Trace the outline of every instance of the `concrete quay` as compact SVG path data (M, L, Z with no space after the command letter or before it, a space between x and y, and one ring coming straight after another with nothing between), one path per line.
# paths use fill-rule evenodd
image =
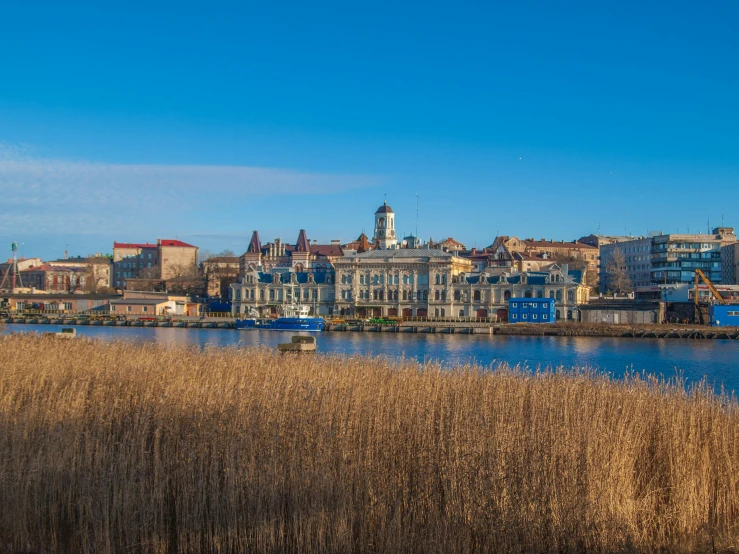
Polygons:
M486 322L463 322L405 321L397 325L381 325L365 323L345 323L327 322L323 331L328 332L420 333L441 334L474 334L510 336L610 337L615 338L714 339L739 340L739 327L715 327L691 325L666 325L594 324L570 322L550 324L506 324ZM168 319L148 318L108 318L104 317L44 315L30 316L10 315L0 317L0 322L17 324L115 326L235 329L235 319L226 317L208 318L189 318L185 317Z

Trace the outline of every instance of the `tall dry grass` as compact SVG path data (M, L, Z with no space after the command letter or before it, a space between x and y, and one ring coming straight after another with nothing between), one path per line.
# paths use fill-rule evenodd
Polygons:
M362 358L281 356L265 350L209 349L8 336L0 338L0 552L475 552L561 552L728 551L739 546L739 410L736 403L699 390L689 394L650 380L613 381L592 374L526 373L501 368L491 373L470 366L453 371L411 363Z

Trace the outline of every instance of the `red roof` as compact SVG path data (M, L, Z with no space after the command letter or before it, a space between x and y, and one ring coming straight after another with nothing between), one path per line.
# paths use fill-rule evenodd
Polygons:
M196 246L177 240L164 239L159 239L158 242L161 246L172 247L181 247L196 248Z
M320 245L316 244L309 247L312 254L329 257L333 256L338 257L343 256L343 251L339 245L334 245L330 244L326 245Z
M157 248L158 246L175 247L181 247L196 248L196 247L187 243L178 240L166 239L159 239L157 244L141 243L134 243L114 242L114 248Z
M157 246L156 244L142 243L132 243L114 242L113 248L156 248Z

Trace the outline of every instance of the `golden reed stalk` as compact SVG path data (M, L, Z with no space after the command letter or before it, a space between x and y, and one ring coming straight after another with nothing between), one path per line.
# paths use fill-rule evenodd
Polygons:
M739 410L736 401L700 388L687 392L653 379L634 377L619 382L590 372L524 372L502 366L491 372L472 366L449 370L408 361L336 356L282 356L263 349L207 348L52 339L17 335L0 337L0 552L76 553L383 552L729 552L739 548Z

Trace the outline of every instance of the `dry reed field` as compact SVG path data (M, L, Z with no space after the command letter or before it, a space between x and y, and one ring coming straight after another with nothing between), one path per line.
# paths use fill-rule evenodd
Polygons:
M492 372L469 366L451 370L412 362L354 357L280 355L261 349L166 347L149 344L107 343L13 335L0 337L0 552L76 553L385 552L728 552L739 549L739 411L736 401L701 389L690 392L637 376L620 382L585 371L527 373L501 367Z

